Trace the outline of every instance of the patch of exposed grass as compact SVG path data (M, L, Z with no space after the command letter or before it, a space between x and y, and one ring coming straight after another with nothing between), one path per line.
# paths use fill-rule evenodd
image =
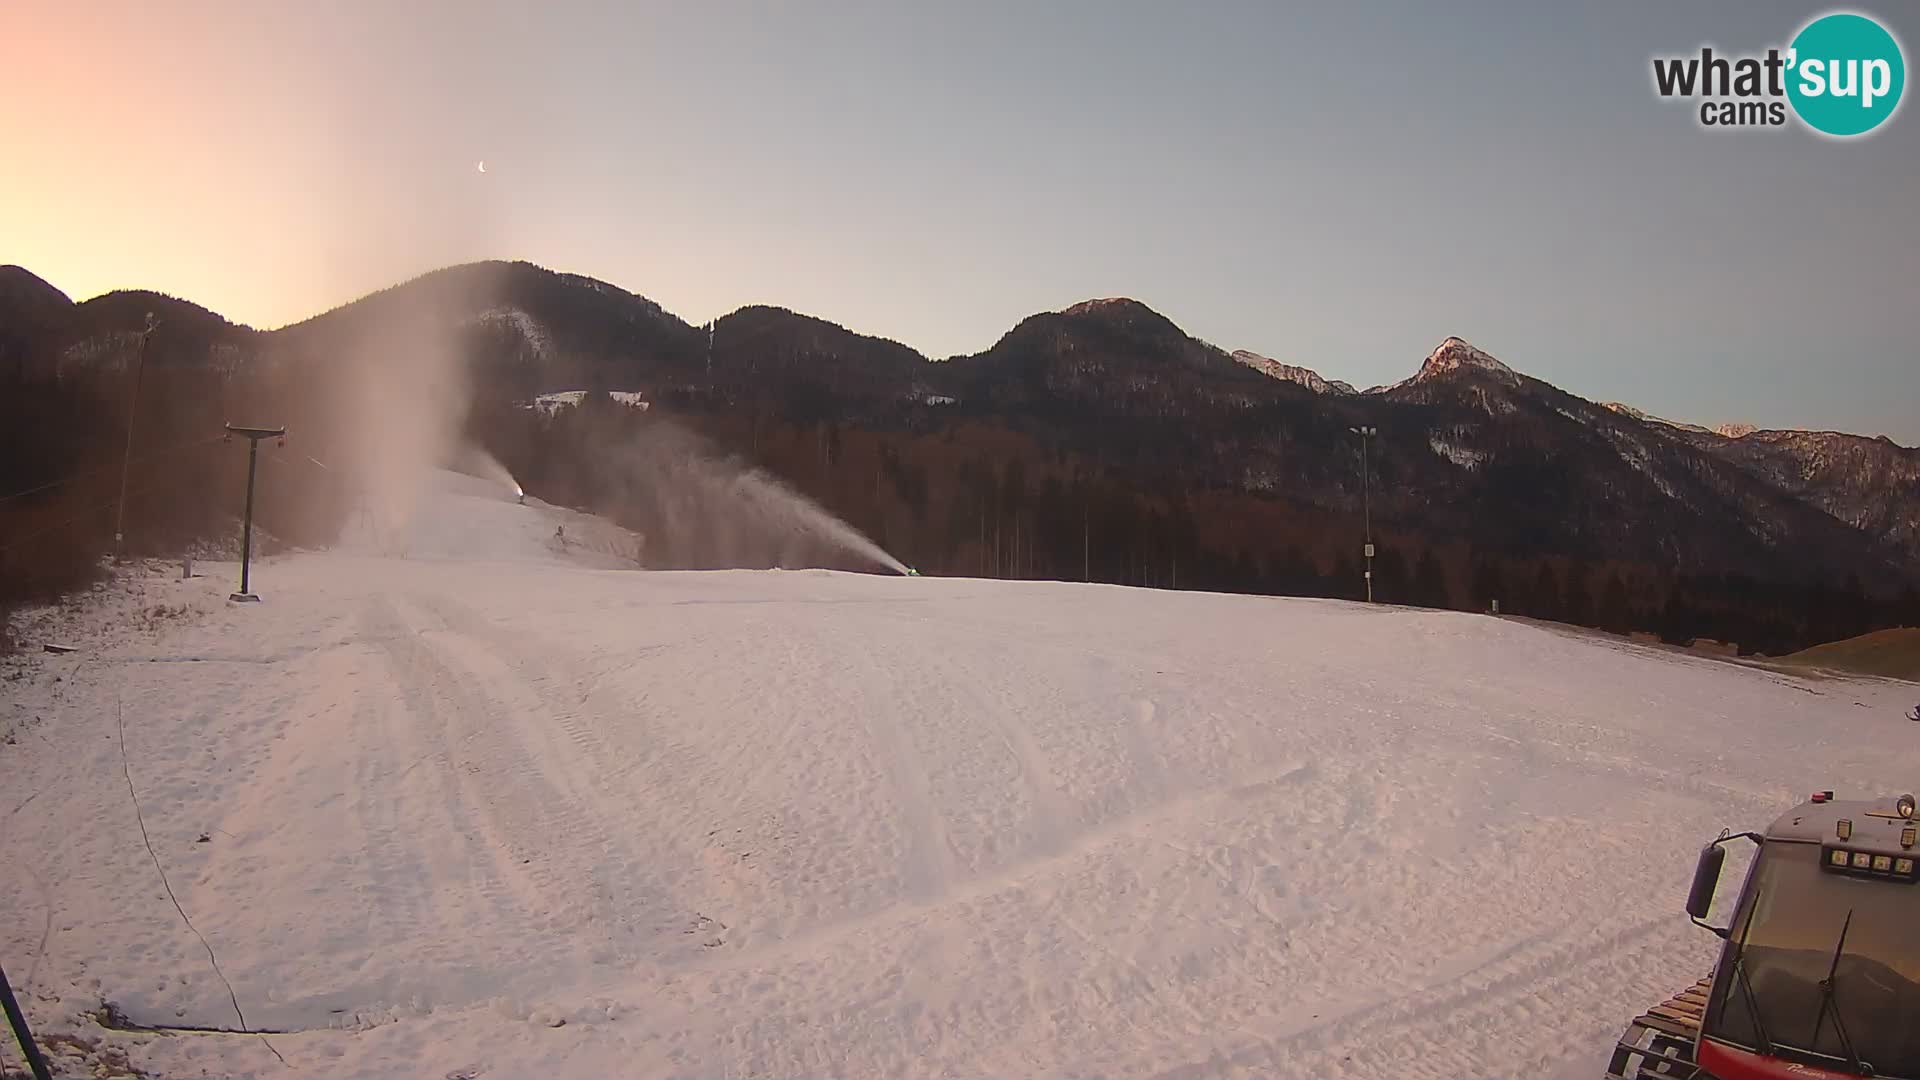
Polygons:
M1818 645L1779 659L1782 664L1867 675L1920 681L1920 628L1907 627L1882 630L1839 641Z

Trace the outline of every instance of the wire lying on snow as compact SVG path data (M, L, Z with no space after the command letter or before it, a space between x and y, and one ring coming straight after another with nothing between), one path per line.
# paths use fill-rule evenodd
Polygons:
M132 779L125 747L124 712L121 697L116 692L116 712L119 730L119 746L123 762L123 770L142 840L159 875L166 893L189 930L197 937L206 951L213 971L227 989L242 1032L256 1035L283 1066L287 1064L285 1059L264 1034L252 1031L244 1015L232 985L220 968L211 945L192 923L173 890L147 833Z

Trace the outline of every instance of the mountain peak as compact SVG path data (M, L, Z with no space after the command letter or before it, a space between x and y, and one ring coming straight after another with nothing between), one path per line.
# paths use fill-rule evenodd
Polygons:
M1117 334L1123 337L1189 341L1189 336L1167 317L1140 301L1125 297L1109 297L1081 301L1057 312L1042 314L1042 323L1058 327L1076 327L1078 332L1092 332L1100 334Z
M1060 313L1064 315L1119 315L1126 316L1142 314L1157 315L1151 308L1139 301L1125 297L1109 297L1085 300L1063 309Z
M1420 379L1447 372L1464 369L1479 369L1509 378L1515 377L1515 372L1497 359L1457 336L1449 336L1442 341L1425 360L1415 378Z
M0 300L5 300L16 304L29 303L40 306L59 307L72 306L72 301L66 294L25 268L17 265L0 265Z

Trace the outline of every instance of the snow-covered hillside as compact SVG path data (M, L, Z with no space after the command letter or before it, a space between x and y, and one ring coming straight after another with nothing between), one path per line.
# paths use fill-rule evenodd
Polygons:
M593 569L635 569L644 562L644 538L601 518L548 504L536 498L519 499L517 490L505 486L510 480L494 481L450 471L436 471L411 501L416 505L400 522L372 507L349 516L338 547L342 554L387 556L402 559L420 558L546 563Z
M589 392L585 390L569 390L544 394L522 404L523 407L551 415L565 409L579 407ZM646 411L651 405L641 393L629 391L608 391L608 398L617 404Z
M654 573L612 569L604 554L548 547L560 511L471 486L432 503L408 545L290 556L255 568L261 605L226 605L227 577L141 580L59 631L82 651L17 663L0 716L0 866L0 957L43 1031L82 1031L160 1076L282 1076L266 1046L243 1035L100 1032L79 1015L106 1000L140 1024L232 1027L235 1012L202 947L169 903L135 822L128 773L156 856L252 1021L296 1069L326 1077L988 1076L1592 1077L1628 1017L1704 973L1716 942L1679 912L1697 847L1723 827L1756 827L1816 786L1862 794L1920 787L1907 684L1813 680L1471 615L1109 587L790 572ZM133 621L127 596L171 614Z

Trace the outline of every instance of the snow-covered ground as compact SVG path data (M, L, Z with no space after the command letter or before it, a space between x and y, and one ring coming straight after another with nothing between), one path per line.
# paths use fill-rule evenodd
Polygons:
M470 484L435 502L408 544L276 558L255 570L261 605L227 605L230 566L184 582L161 567L37 628L83 649L9 662L0 727L0 957L43 1032L80 1033L160 1076L280 1076L284 1068L255 1037L102 1031L83 1015L105 1000L141 1024L233 1027L235 1009L201 945L169 901L137 828L121 750L158 860L247 1014L297 1072L326 1077L1594 1077L1627 1018L1704 973L1716 942L1679 912L1697 847L1723 827L1756 827L1817 786L1858 795L1920 788L1909 684L1806 679L1479 616L1111 587L788 572L650 573L548 543L565 513Z

